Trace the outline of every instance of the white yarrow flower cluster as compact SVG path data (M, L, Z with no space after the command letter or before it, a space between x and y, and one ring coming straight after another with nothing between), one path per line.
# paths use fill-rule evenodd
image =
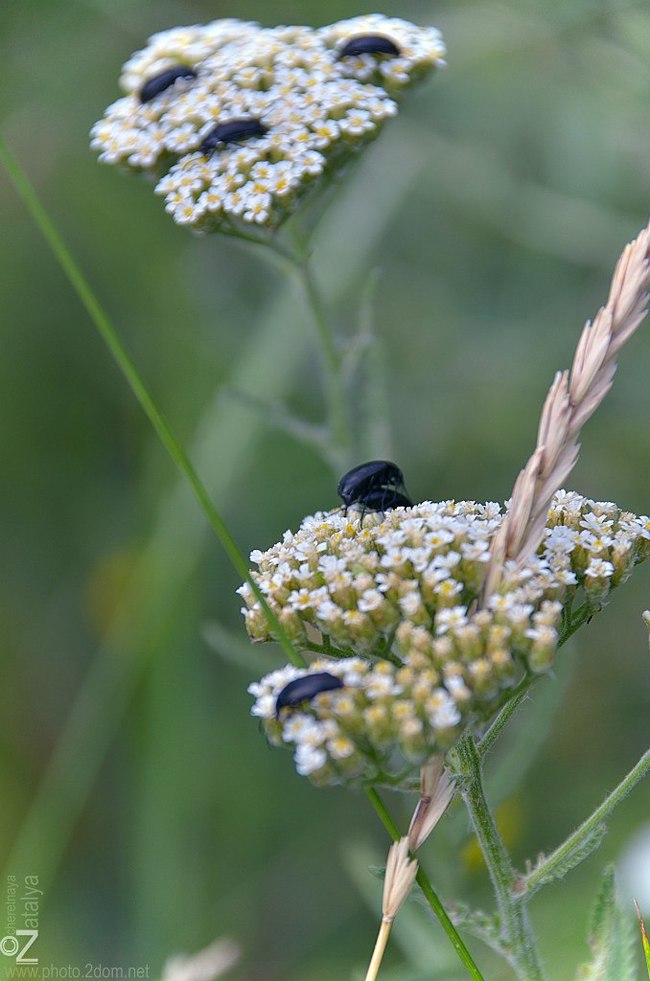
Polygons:
M251 573L294 644L306 651L319 647L332 653L304 669L288 667L267 676L249 689L256 699L252 712L261 718L271 741L294 746L297 770L319 784L389 776L392 780L449 747L464 727L488 719L498 708L505 691L518 681L524 671L543 672L552 666L560 635L562 612L580 589L590 612L601 608L611 588L626 580L635 565L650 555L650 518L621 511L615 504L591 501L573 492L558 491L551 506L544 541L537 554L520 566L507 565L497 591L479 605L491 540L504 519L498 505L461 502L426 503L363 516L338 510L305 518L297 532L286 532L282 541L266 551L250 554L258 570ZM343 685L277 711L277 696L294 679L324 671L340 679ZM272 640L266 617L249 584L238 589L247 604L242 610L252 640Z
M325 28L293 27L262 28L254 23L230 19L158 33L125 64L120 82L127 95L107 108L104 118L93 126L91 144L102 161L150 173L158 178L156 192L164 196L167 210L176 222L204 230L232 231L243 226L275 226L291 213L299 197L324 173L346 164L352 154L377 135L385 120L398 112L395 97L405 87L444 63L445 47L437 30L377 14L343 21ZM204 152L202 143L215 125L239 119L258 120L264 130ZM398 55L374 53L340 57L346 39L366 34L387 36L398 47ZM181 67L191 70L192 77L181 77L148 101L141 102L142 87L160 74Z

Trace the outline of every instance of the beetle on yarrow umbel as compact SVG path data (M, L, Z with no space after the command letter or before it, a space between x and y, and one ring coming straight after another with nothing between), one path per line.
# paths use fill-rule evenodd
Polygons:
M493 543L507 516L496 503L426 502L361 521L336 511L305 518L300 528L266 551L250 554L258 569L252 573L272 609L298 648L308 651L315 635L326 639L333 656L315 660L307 673L291 666L273 673L249 688L257 700L252 712L260 717L272 743L294 746L299 771L318 785L412 774L434 754L448 750L465 726L480 726L496 712L505 694L525 673L540 674L553 667L563 612L581 590L590 609L597 613L611 589L625 581L636 564L650 555L650 518L621 511L615 504L591 501L573 492L559 491L553 499L542 544L526 561L508 566L493 593L479 605ZM246 603L244 613L249 634L256 642L274 638L251 587L245 583L239 591ZM277 715L296 677L307 694L286 724ZM334 684L326 701L309 701L309 676L318 692L324 672L341 679L341 686Z
M611 590L625 582L637 564L650 556L650 518L558 488L577 461L580 431L610 389L620 349L644 319L650 281L650 226L625 248L615 270L607 302L582 331L571 371L557 372L541 411L537 446L517 478L506 511L497 504L468 501L425 502L356 518L338 510L313 514L269 550L251 552L252 578L297 649L325 653L308 670L338 676L344 684L324 701L305 702L284 725L276 713L277 696L298 674L293 666L272 673L248 688L256 700L251 712L260 717L271 742L294 746L297 770L319 785L362 780L400 785L436 754L445 753L464 733L471 740L507 701L514 686L552 669L559 643L605 605ZM345 474L338 489L345 503L357 502L377 489L401 492L402 471L389 461L370 461ZM275 632L249 582L240 587L248 633L254 641L273 640Z
M360 505L362 510L378 511L382 512L397 507L411 507L412 503L406 492L402 471L393 462L377 460L357 465L345 474L339 481L337 491L346 509L355 504Z
M235 118L217 124L208 131L201 144L200 148L204 154L209 154L218 147L233 143L238 143L256 137L263 137L268 131L259 119L251 117Z
M170 87L174 86L179 79L189 80L197 78L197 74L195 70L187 65L179 65L168 69L148 79L144 84L140 90L140 100L143 104L149 102L157 96L168 90Z
M339 52L339 58L368 54L372 55L379 54L395 56L399 55L400 51L397 45L389 38L383 35L371 34L366 34L353 37L346 41Z
M444 64L445 47L436 28L416 26L404 20L375 14L351 19L317 29L306 27L262 28L255 23L230 20L164 31L150 38L148 46L128 59L120 81L126 94L107 109L103 119L92 128L92 144L102 160L157 177L156 193L164 196L167 210L176 222L206 231L240 232L253 225L275 228L294 212L298 200L344 168L398 110L397 99L406 88Z
M297 678L287 684L279 693L276 700L276 717L279 718L282 709L295 707L304 702L310 702L319 694L342 687L343 683L341 679L327 672L305 674Z

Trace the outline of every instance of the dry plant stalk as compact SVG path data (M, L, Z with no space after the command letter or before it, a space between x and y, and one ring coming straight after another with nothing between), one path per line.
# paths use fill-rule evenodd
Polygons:
M414 853L429 836L448 807L455 793L455 783L444 769L444 755L438 754L430 759L421 770L421 784L420 797L412 818L408 833L409 850Z
M391 845L388 853L384 883L382 910L382 921L370 964L364 981L376 981L394 919L413 886L418 868L417 862L409 858L409 842L406 836Z
M587 321L578 344L571 370L557 373L549 391L541 414L536 448L517 478L512 492L510 509L493 541L483 594L484 598L498 587L505 561L523 562L540 545L552 496L562 485L576 463L580 449L578 439L582 427L600 404L612 385L620 349L635 331L646 315L650 282L650 223L623 251L615 269L607 302L598 312L593 322Z

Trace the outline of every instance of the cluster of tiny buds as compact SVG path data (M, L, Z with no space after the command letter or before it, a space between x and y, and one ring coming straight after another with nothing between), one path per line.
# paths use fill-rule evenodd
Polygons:
M551 668L559 641L562 616L580 589L588 612L598 611L611 589L627 579L635 565L650 555L650 519L622 511L614 504L589 500L573 492L558 491L550 509L545 538L537 554L520 566L506 566L497 591L479 604L491 539L504 519L498 504L465 502L424 503L380 513L328 512L306 518L299 529L265 552L253 552L250 559L259 567L251 574L288 635L299 649L327 653L306 669L290 667L272 673L249 688L256 699L252 712L261 718L272 742L294 745L297 769L317 783L347 782L382 774L392 781L450 746L465 726L488 719L524 670L538 674ZM242 610L252 640L274 639L265 615L249 583L239 588L246 605Z
M204 25L173 29L155 35L126 64L120 81L127 94L109 107L92 131L92 147L99 151L100 160L158 176L157 192L165 197L166 209L177 222L202 230L234 231L247 226L276 226L294 210L297 201L323 173L343 166L360 147L376 136L385 120L396 113L398 92L442 64L445 50L438 30L375 14L349 19L323 28L293 27L261 28L258 24L228 19Z

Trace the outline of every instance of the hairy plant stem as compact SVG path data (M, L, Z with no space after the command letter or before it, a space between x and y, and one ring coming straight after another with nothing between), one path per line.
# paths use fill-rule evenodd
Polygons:
M482 851L495 892L500 919L504 946L508 951L509 959L521 981L542 981L543 975L535 947L525 903L517 900L512 892L518 879L508 853L497 829L484 793L481 768L481 757L471 734L466 733L460 738L455 751L461 779L459 788L469 814Z
M472 957L449 917L423 869L419 865L416 880L428 904L436 916L469 974L476 981L483 981L483 977ZM399 829L390 815L385 805L374 787L366 787L365 792L382 823L394 841L398 841L401 836Z
M518 898L521 902L525 896L536 891L546 882L556 877L556 871L565 866L567 857L579 850L581 843L585 842L603 823L640 780L650 771L650 748L643 755L614 790L595 810L550 856L540 863L527 875L522 878L518 885Z
M251 576L247 562L235 542L184 448L177 438L127 352L109 318L42 205L34 189L20 165L0 138L0 158L30 214L42 233L118 367L175 465L185 478L224 550L238 574L250 584L280 644L291 662L297 666L305 666L305 660L293 646L274 612L270 608L263 594Z

